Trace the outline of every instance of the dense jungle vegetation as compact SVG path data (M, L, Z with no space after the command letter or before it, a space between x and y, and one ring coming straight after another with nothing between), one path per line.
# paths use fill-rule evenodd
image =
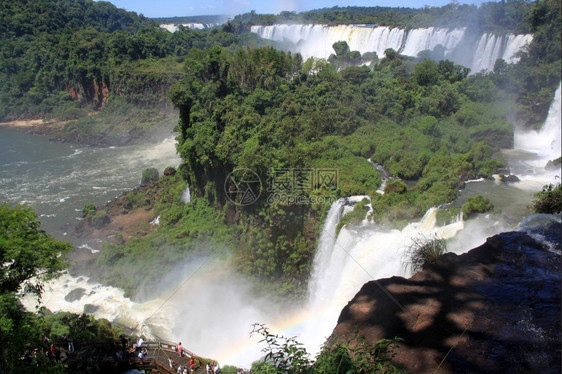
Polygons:
M525 18L537 37L518 65L507 65L499 59L492 73L468 75L468 70L449 61L407 58L390 49L374 66L351 66L337 69L330 62L309 60L268 47L233 50L216 46L207 50L192 49L186 54L184 76L170 90L170 98L179 111L178 150L184 163L173 178L186 181L192 192L192 203L185 205L179 198L182 185L166 191L167 199L152 204L161 216L160 230L127 243L109 245L97 260L107 279L133 293L138 284L157 277L158 272L145 271L141 280L133 275L123 280L121 274L136 274L142 269L171 269L179 258L196 254L195 248L209 247L213 253L232 251L239 271L255 279L266 293L276 293L279 297L303 295L323 218L330 202L339 197L362 194L371 196L375 220L390 226L400 226L424 213L428 208L454 199L463 180L490 176L502 166L502 161L494 158L495 150L512 147L513 126L507 120L509 115L520 123L538 124L544 121L554 90L560 79L560 46L545 35L560 36L559 2L536 2ZM229 173L235 170L250 170L262 184L254 193L260 198L245 205L243 196L232 193L236 188ZM389 185L384 195L375 194L381 179L371 162L377 163L402 180ZM315 182L309 170L334 170L338 171L337 186ZM339 62L346 59L346 47L335 46L341 53ZM278 186L285 186L280 195L275 195ZM299 204L291 203L299 199L309 203ZM131 196L131 201L144 201Z
M395 9L386 14L381 8L339 8L305 13L299 16L332 17L334 21L391 24L383 19L360 19L358 14L391 18L397 13L406 27L415 18L432 22L476 11L484 30L496 23L513 32L533 31L534 41L516 66L498 60L493 73L469 75L467 69L446 61L404 57L390 49L371 66L349 66L357 56L343 43L336 43L331 61L303 61L300 56L257 45L268 44L243 30L257 20L266 23L269 18L252 13L236 17L221 27L200 31L180 27L174 34L161 29L150 19L117 9L107 2L55 0L24 1L1 2L0 119L51 117L67 121L63 137L95 143L97 138L147 138L147 130L165 126L172 104L179 111L178 150L184 163L176 176L166 177L162 201L149 202L163 218L159 231L126 243L109 245L98 261L105 280L134 292L140 282L134 276L124 280L122 274L142 274L137 270L150 268L146 281L156 278L164 270L202 246L232 250L240 272L260 280L265 289L275 288L279 295L301 295L307 280L317 237L331 199L358 193L373 196L374 219L400 226L432 206L453 200L464 178L488 177L503 164L492 156L499 148L512 146L512 122L536 126L543 122L555 88L560 79L560 0L530 2L512 1L485 4L478 8L450 4L443 8ZM261 180L260 198L254 204L231 203L233 184L224 187L229 172L246 167ZM381 181L372 161L406 182L391 183L385 196L375 193ZM310 170L337 170L331 184L312 183ZM289 180L298 181L298 189L284 190L277 201L266 201L273 194L272 186L282 186ZM193 202L185 206L178 197L187 182L193 188ZM145 205L147 200L130 193L130 207ZM301 198L313 204L291 204ZM279 19L298 16L283 12Z
M85 0L0 1L0 120L51 118L68 121L64 132L94 139L110 134L123 134L163 126L173 105L179 114L177 145L183 165L144 188L121 196L129 210L151 208L161 217L159 229L145 235L105 246L96 263L102 280L124 288L130 295L191 256L231 256L238 271L257 281L259 291L292 300L303 295L323 218L333 199L358 194L371 196L374 220L398 228L430 207L453 200L464 179L492 176L502 165L494 151L512 145L512 121L535 127L543 122L554 91L560 80L560 0L486 2L479 8L453 3L445 7L416 10L397 8L340 8L296 14L289 12L278 16L242 15L218 28L202 31L181 28L172 35L147 18L117 9L108 3ZM255 22L300 21L307 18L316 23L373 23L413 27L479 20L481 29L534 33L533 43L517 65L508 65L499 59L493 73L469 75L467 69L449 62L405 57L390 49L371 66L346 66L352 54L343 44L335 44L333 61L303 60L300 55L278 51L243 30ZM0 363L4 372L34 346L40 349L39 338L47 333L114 337L119 331L85 317L26 314L14 293L34 275L46 269L49 277L67 265L58 254L71 248L44 236L29 209L0 206L2 273L0 288ZM384 196L375 192L382 182L373 162L400 179L386 185ZM253 176L260 180L249 200L236 192L240 181L252 181ZM539 196L541 206L551 207L553 198L559 203L559 186L551 186ZM187 205L179 198L188 183L193 197ZM60 370L45 360L35 371L47 372ZM26 229L25 240L14 234L18 225ZM326 171L327 179L315 179L314 170ZM252 175L229 174L235 170L250 170ZM39 295L39 286L29 289Z
M215 45L225 46L243 45L254 37L250 34L240 35L223 32L219 29L200 31L183 28L173 34L159 28L157 23L145 17L118 9L108 2L85 0L46 0L32 1L16 0L0 2L0 121L41 118L49 120L69 121L59 137L81 142L109 144L135 140L148 141L148 132L163 127L169 133L177 117L166 95L167 91L181 76L183 56L192 48L205 48Z

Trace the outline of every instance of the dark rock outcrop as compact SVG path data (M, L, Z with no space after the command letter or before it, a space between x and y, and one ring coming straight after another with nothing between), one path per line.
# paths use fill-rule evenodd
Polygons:
M368 282L341 313L331 339L351 339L358 330L370 344L384 338L399 337L405 339L396 352L395 362L403 364L411 373L474 373L521 372L561 373L561 277L560 246L561 224L557 222L541 229L503 233L488 239L486 243L463 255L447 254L437 264L429 266L409 279L395 277Z
M64 300L69 302L73 302L74 301L79 300L85 295L85 291L87 291L83 288L77 288L75 289L74 289L66 295L65 294Z
M507 175L503 176L502 180L500 180L504 183L515 183L520 181L520 180L517 176L510 174L511 175Z

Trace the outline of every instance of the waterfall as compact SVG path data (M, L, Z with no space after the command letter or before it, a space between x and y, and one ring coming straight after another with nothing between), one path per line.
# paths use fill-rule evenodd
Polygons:
M309 286L309 301L312 306L322 304L343 296L344 304L358 291L362 284L369 280L395 275L407 275L402 266L402 255L410 243L410 238L422 235L427 237L434 235L444 238L450 238L463 228L463 223L460 219L446 226L440 227L436 226L436 218L437 208L430 208L420 221L411 223L401 230L381 230L376 223L368 223L350 227L344 226L336 239L335 230L341 216L342 201L339 200L332 205L323 231L321 235Z
M499 36L487 33L482 35L477 44L472 62L469 66L473 73L492 70L497 59L501 58L508 63L515 63L519 61L517 53L527 46L532 40L532 35L516 35L510 34L503 36Z
M189 190L189 185L186 185L186 186L182 193L181 197L181 201L185 203L190 203L191 199L190 188Z
M179 262L163 276L159 283L153 284L149 295L137 295L139 301L134 301L125 296L122 289L97 283L84 276L74 277L67 273L56 279L44 283L45 287L40 305L34 296L29 294L22 297L22 304L30 311L34 311L38 305L44 306L53 312L69 312L77 314L83 313L108 320L121 326L125 326L136 334L142 334L149 340L185 341L184 347L203 356L221 360L221 363L238 364L249 368L252 361L257 360L262 355L258 336L249 339L248 335L252 327L252 323L263 322L273 325L272 318L276 318L271 310L266 314L271 301L258 299L251 294L251 285L232 271L233 263L213 257L194 259L188 262Z
M414 29L409 32L406 39L404 47L400 52L402 54L415 57L423 50L429 50L433 51L440 44L445 50L445 56L448 56L459 44L463 40L466 28L447 29L435 28L427 28L425 29Z
M200 23L184 23L180 25L182 26L189 29L197 30L201 30L213 27L218 26L218 24ZM173 33L177 31L179 27L177 24L160 24L159 27Z
M508 63L514 63L518 62L520 58L517 55L517 53L524 49L531 43L532 39L532 35L527 34L521 35L508 34L506 37L506 44L503 50L502 58Z
M358 50L363 54L367 52L376 52L379 57L384 56L384 50L388 48L400 49L403 41L405 31L397 28L356 26L350 25L331 26L321 25L301 25L297 24L287 25L283 24L268 26L252 26L251 31L266 39L288 44L291 51L300 53L305 59L313 57L326 59L335 52L332 47L334 43L342 40L347 42L351 50Z
M355 295L363 284L371 280L393 276L408 276L404 265L405 255L412 239L422 236L429 238L435 236L446 239L455 236L457 232L463 229L463 221L460 219L446 226L436 227L436 218L437 208L431 208L420 221L411 223L402 230L384 230L375 223L364 221L359 225L344 226L336 237L336 228L341 217L341 211L347 200L341 199L332 204L321 235L309 284L308 299L305 309L314 316L299 333L299 337L313 353L331 333L342 309Z
M554 98L549 110L547 118L542 128L538 131L528 131L516 130L514 137L514 148L536 154L538 158L533 164L538 167L544 167L547 162L555 159L561 156L561 93L562 81L555 93ZM558 174L560 177L560 170L558 167Z
M331 205L326 218L321 235L320 235L317 253L313 263L313 272L310 277L309 284L309 293L312 294L312 292L322 287L323 275L326 274L327 263L324 259L330 256L330 252L334 245L336 240L336 228L342 216L342 209L345 203L345 199L339 199Z
M383 230L375 223L363 221L360 225L344 226L336 237L336 229L346 205L346 200L340 199L332 205L321 235L310 279L306 309L309 313L314 315L303 330L299 331L299 337L310 351L317 349L331 333L342 309L356 294L365 283L371 280L395 276L408 276L404 264L411 239L421 237L430 238L434 236L445 239L451 239L448 244L448 250L458 254L482 244L485 238L506 230L512 229L487 216L471 220L465 224L460 216L453 223L440 227L436 226L436 216L438 208L430 208L420 221L411 223L401 230ZM533 151L542 155L542 169L546 161L560 156L560 130L561 84L556 93L543 129L535 133L516 133L516 146L527 151ZM522 182L511 186L498 186L494 188L509 188L510 190L501 190L500 195L511 196L511 190L525 189L527 176L522 174ZM493 199L501 204L496 208L503 209L505 204L514 205L514 200L505 201ZM540 188L535 183L530 189L535 192ZM546 179L542 178L539 183L544 184Z
M518 35L511 34L503 35L487 34L477 35L475 40L469 29L463 28L456 28L452 29L431 27L408 30L383 26L349 25L330 26L324 25L281 24L266 26L252 26L250 30L263 38L281 43L281 47L300 54L306 59L312 57L326 59L335 52L332 47L335 42L346 41L352 51L356 50L363 54L367 52L376 52L379 58L383 58L385 49L391 48L406 56L417 57L420 52L426 50L434 51L440 46L443 50L443 57L451 60L458 64L471 68L471 72L489 71L493 69L496 59L502 58L508 63L516 63L519 59L516 54L524 49L532 40L532 34Z

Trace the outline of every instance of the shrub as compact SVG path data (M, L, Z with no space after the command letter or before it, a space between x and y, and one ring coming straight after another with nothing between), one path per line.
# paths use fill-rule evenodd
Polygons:
M396 337L392 339L382 339L372 344L367 343L364 336L359 336L357 331L355 336L346 343L342 343L337 341L329 345L324 345L313 366L312 373L328 373L332 374L363 373L405 373L403 366L392 362L393 358L396 356L395 349L398 348L398 344L404 341L403 339Z
M385 194L394 193L402 194L406 192L407 192L407 188L406 183L401 180L395 179L391 179L389 180L388 180L385 186L384 191Z
M157 169L155 168L148 168L143 171L141 181L141 185L146 185L152 182L157 181L159 177L159 173Z
M422 236L417 238L412 238L412 243L406 252L407 259L405 264L406 268L410 268L411 272L414 273L423 269L425 265L437 262L442 255L447 252L447 245L445 239L438 238L437 236L430 238L426 238Z
M403 339L396 337L392 339L382 339L372 344L366 343L364 336L357 338L358 342L354 347L350 349L351 356L355 366L354 372L359 373L370 373L403 374L407 372L401 365L392 363L392 359L396 356L395 349L397 349L400 343L404 341Z
M403 367L392 362L395 355L395 350L404 339L396 337L392 339L382 339L373 344L367 343L364 336L358 336L357 331L355 336L345 343L336 341L329 345L325 344L314 362L308 359L308 353L295 338L287 338L281 335L271 334L265 325L254 323L252 334L259 334L264 338L260 341L267 343L267 347L261 350L266 354L262 361L253 362L252 372L258 374L304 373L315 374L334 373L332 374L357 373L405 373Z
M336 374L352 372L354 365L350 353L348 345L341 344L337 344L333 347L324 346L323 347L314 364L314 371L318 373L332 373Z
M340 233L341 228L346 225L353 225L358 224L364 220L369 209L368 203L370 203L369 199L365 198L354 206L352 211L343 216L337 226L336 231L336 235Z
M230 365L224 365L223 367L222 365L221 372L224 374L237 374L238 372L238 371L237 367Z
M125 243L124 237L123 236L120 232L116 232L115 235L115 241L116 243L121 245Z
M167 167L166 167L163 174L166 176L172 176L176 174L176 169L173 167L169 167L171 166Z
M562 210L562 193L561 184L559 183L555 186L552 184L544 185L542 191L534 195L537 199L533 201L532 208L536 213L542 213L551 214L560 213Z
M89 203L84 206L83 211L83 215L86 221L93 226L99 228L104 225L110 222L110 219L108 215L106 210L102 210L98 211L94 204Z
M493 204L486 198L481 195L476 196L468 199L467 203L463 204L461 209L463 214L463 218L466 219L473 213L481 213L489 211L493 209Z
M266 367L261 364L259 368L254 365L251 370L256 373L263 373L270 372L270 363L281 372L293 372L295 373L308 371L312 363L306 350L294 337L290 338L275 334L271 334L266 326L262 324L254 323L251 335L258 334L264 338L259 342L267 342L267 347L261 350L266 354L263 361Z
M87 203L84 207L82 211L83 211L84 217L86 217L94 215L96 211L96 209L95 205L91 203Z

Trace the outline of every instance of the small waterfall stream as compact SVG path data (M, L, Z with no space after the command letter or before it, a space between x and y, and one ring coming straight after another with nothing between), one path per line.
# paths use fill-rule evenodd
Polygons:
M556 91L554 99L550 107L547 119L544 124L542 129L538 131L516 131L514 138L514 148L520 150L531 153L535 153L538 157L537 163L534 163L539 167L544 167L546 162L561 157L561 96L562 82Z
M191 194L190 190L189 185L187 185L182 193L181 197L181 201L182 201L185 203L190 203L191 201Z

